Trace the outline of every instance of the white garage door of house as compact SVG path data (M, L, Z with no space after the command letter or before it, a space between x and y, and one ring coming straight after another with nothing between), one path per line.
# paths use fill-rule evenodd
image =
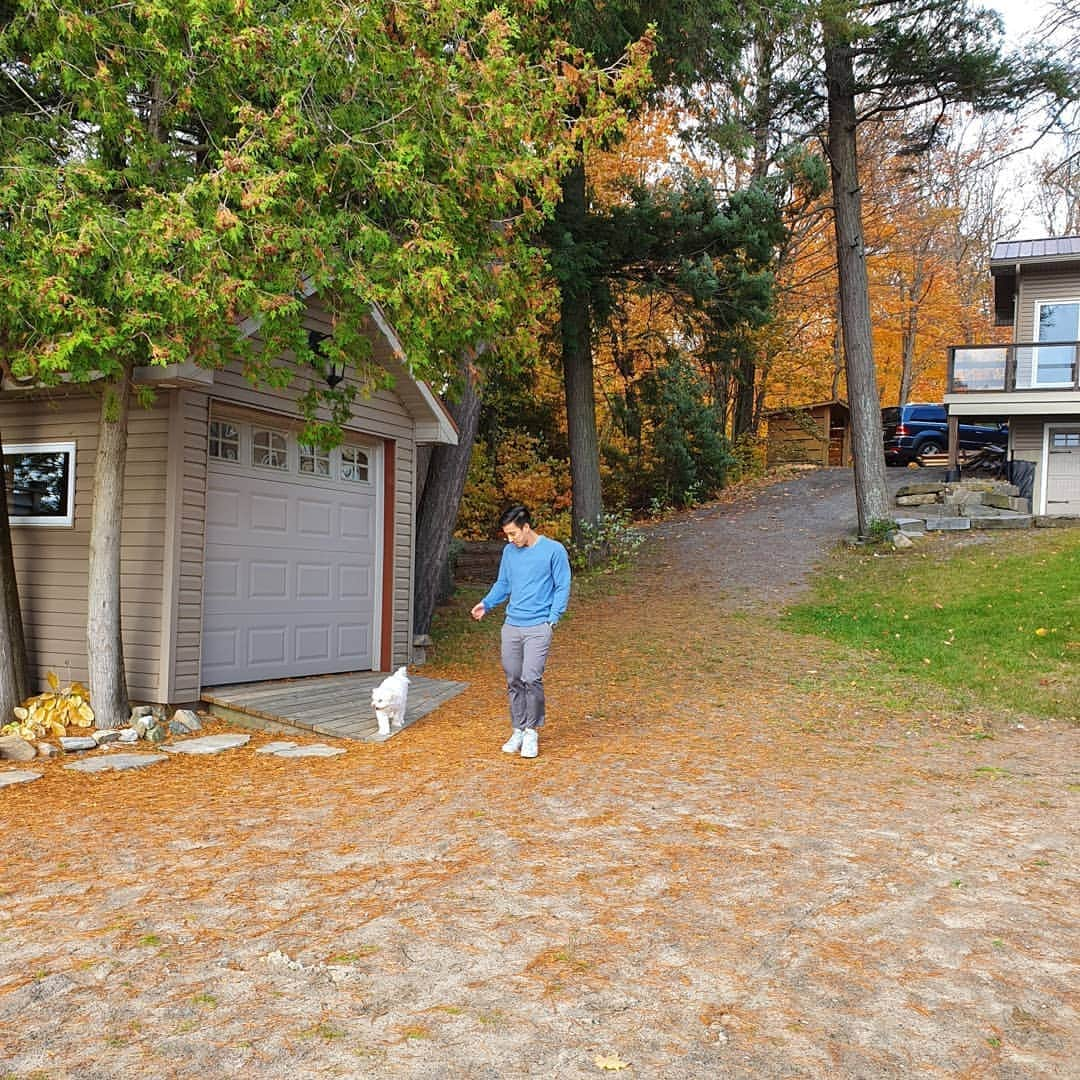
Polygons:
M1047 515L1080 516L1080 427L1050 428L1048 435L1048 448L1046 490L1046 511Z
M210 423L205 551L201 679L203 686L367 669L373 667L373 642L378 611L380 499L377 447L348 445L325 454L300 445L292 433L249 422L216 419Z

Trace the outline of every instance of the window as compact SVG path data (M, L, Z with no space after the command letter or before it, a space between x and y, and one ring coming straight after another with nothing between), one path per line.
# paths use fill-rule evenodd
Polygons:
M357 447L346 446L341 448L341 479L345 481L360 482L367 482L369 478L369 464L367 454Z
M226 422L212 421L209 426L209 457L217 459L231 461L239 461L239 430L233 425Z
M286 437L279 433L264 429L254 428L253 432L252 449L252 463L257 466L283 470L288 470L288 458Z
M303 474L308 474L326 477L330 477L330 461L328 453L324 453L316 448L300 444L299 449L299 471Z
M1071 386L1076 376L1077 342L1080 338L1080 301L1037 302L1035 312L1036 338L1037 342L1060 342L1069 344L1043 346L1035 349L1034 386Z
M1052 433L1051 442L1052 447L1056 449L1063 449L1080 448L1080 431L1072 432L1056 431Z
M74 520L75 442L7 446L3 450L3 462L9 519L12 525L34 525L71 526Z

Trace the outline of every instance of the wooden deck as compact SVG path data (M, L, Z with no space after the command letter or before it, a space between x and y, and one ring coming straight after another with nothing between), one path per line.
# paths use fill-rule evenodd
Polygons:
M379 735L371 698L371 691L387 673L363 672L202 688L202 699L210 713L232 723L274 733L301 735L319 735L378 743L387 741L464 690L468 684L428 678L411 674L405 725L388 736Z

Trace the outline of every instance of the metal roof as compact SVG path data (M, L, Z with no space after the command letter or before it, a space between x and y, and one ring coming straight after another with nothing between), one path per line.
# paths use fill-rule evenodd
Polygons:
M991 255L991 263L1080 258L1080 236L1069 236L1013 241L1000 241L995 243Z

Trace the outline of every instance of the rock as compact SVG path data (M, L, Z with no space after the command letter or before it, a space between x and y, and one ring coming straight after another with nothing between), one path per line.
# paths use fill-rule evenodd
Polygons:
M177 723L184 725L188 732L194 732L202 730L202 725L198 716L193 710L187 709L179 709L174 712L170 722L170 726Z
M256 754L278 754L283 751L293 749L298 745L294 742L288 741L273 741L255 750Z
M168 726L169 734L178 736L191 735L196 729L191 728L184 722L175 718L169 721Z
M131 713L131 721L133 722L137 720L146 718L154 715L154 706L149 704L135 706Z
M167 755L163 754L141 753L119 753L111 755L96 757L65 766L69 770L90 773L96 773L111 770L122 771L144 767L163 761L168 760Z
M132 744L137 742L141 736L136 728L128 728L119 731L118 742L122 744Z
M28 770L0 770L0 787L3 787L19 783L28 782L35 780L41 777L42 773Z
M909 495L898 496L895 501L897 506L917 506L933 504L938 500L936 494L913 494Z
M154 744L159 744L163 742L167 736L165 729L157 723L147 726L143 737Z
M50 743L37 743L37 756L43 758L51 758L57 756L60 752L58 748Z
M911 538L901 531L897 531L891 534L891 542L894 549L898 550L909 549L915 546Z
M79 736L74 736L70 737L60 737L59 741L62 748L66 752L72 752L92 749L96 749L98 745L97 741L93 737Z
M34 744L18 735L0 736L0 760L5 760L22 762L34 759L37 753Z
M276 756L287 758L314 757L326 757L335 756L347 752L344 748L332 747L326 744L316 743L288 748L275 751Z
M94 731L92 736L98 746L117 741L120 737L121 729L100 729Z
M131 723L131 730L135 730L137 738L141 738L145 737L146 731L151 724L149 719L145 716L133 717Z
M1027 499L996 493L988 493L983 496L984 505L1026 514L1029 510L1029 504Z
M920 536L925 533L925 522L923 518L903 517L898 517L895 519L897 525L902 532L909 535Z
M1032 527L1033 521L1030 515L1014 514L1016 515L985 516L972 519L972 527L979 529L1027 529Z
M936 495L942 491L944 487L943 483L923 482L916 483L904 484L897 489L897 497L903 497L921 495Z
M943 517L928 518L926 522L926 530L951 531L961 531L970 529L971 523L970 519L966 517Z
M165 748L172 753L207 754L216 754L228 749L236 748L245 745L251 738L250 734L234 734L230 735L222 734L185 740Z

